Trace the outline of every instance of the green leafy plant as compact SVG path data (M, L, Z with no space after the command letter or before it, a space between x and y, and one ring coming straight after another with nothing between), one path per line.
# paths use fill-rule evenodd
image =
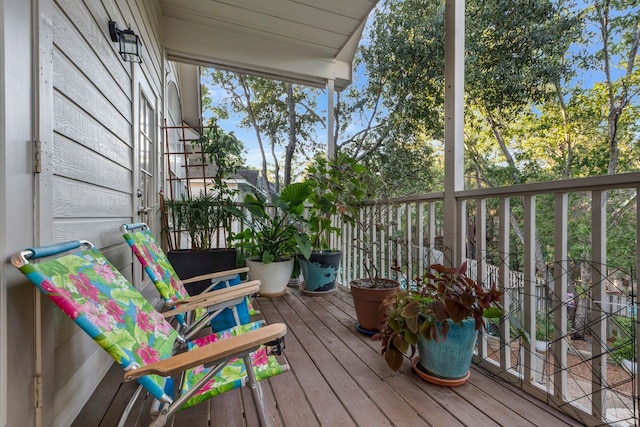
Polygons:
M215 172L209 184L201 191L193 194L190 188L187 196L182 196L180 200L165 200L166 215L170 218L176 231L175 237L183 232L187 232L192 250L197 251L206 250L214 246L214 236L221 231L226 234L225 241L230 237L230 227L233 219L241 217L242 213L235 205L236 190L229 188L225 180L236 174L238 169L242 164L242 154L243 144L231 133L225 133L211 118L210 127L204 128L200 138L194 144L200 152L200 161L203 166L210 165ZM173 242L172 247L179 247L178 242Z
M224 180L233 177L242 165L242 153L243 143L235 137L232 132L226 133L213 122L196 144L200 149L203 160L208 164L215 166L215 173L208 188L213 196L213 200L215 208L217 227L222 226L227 233L230 228L232 220L242 215L235 205L237 190L230 188Z
M546 313L543 311L538 311L536 314L536 322L535 333L537 341L549 341L553 336L554 329L553 322L552 313Z
M308 235L301 230L305 221L303 217L304 204L312 191L307 183L293 183L284 188L281 193L272 195L271 203L267 203L266 197L257 191L245 195L244 206L250 214L247 223L248 227L233 237L234 246L241 250L243 258L256 256L265 264L291 257L299 252L308 258L311 251L311 246Z
M500 298L503 292L496 289L495 285L486 289L466 275L467 267L465 262L460 268L451 268L438 264L430 265L417 291L403 290L391 298L386 328L373 338L381 341L382 353L389 367L395 371L399 369L407 352L411 349L410 359L415 353L419 335L429 340L446 340L449 327L448 319L458 324L466 319L474 319L476 331L485 326L484 318L499 318L505 312L500 304ZM526 333L520 326L519 333L528 340Z
M535 335L537 341L548 341L553 340L554 329L554 317L552 311L547 312L542 310L536 311L536 320ZM571 320L568 320L567 325L567 331L568 335L572 330Z
M624 358L631 361L637 361L637 355L634 349L634 345L636 333L636 321L634 317L615 316L615 322L619 329L610 347L612 350L612 358L615 363L620 364Z
M330 160L323 156L317 156L307 170L307 182L311 189L311 193L308 202L308 211L307 226L313 250L324 250L328 249L327 235L332 232L339 235L341 228L332 225L332 218L338 214L344 221L354 225L355 210L365 198L365 193L363 183L363 178L366 168L360 164L353 158L342 152L337 152Z
M211 193L200 193L194 197L188 198L183 197L181 200L166 201L165 205L174 221L174 225L176 229L188 234L192 250L199 251L204 250L211 247L214 234L219 224L219 217L220 211L215 203L215 199Z

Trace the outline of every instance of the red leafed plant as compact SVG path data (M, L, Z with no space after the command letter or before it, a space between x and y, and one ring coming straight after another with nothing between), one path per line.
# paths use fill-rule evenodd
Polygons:
M486 289L466 275L467 267L466 262L459 268L452 268L437 264L430 265L418 290L403 290L392 297L390 310L388 314L386 327L373 338L381 341L382 353L388 365L397 372L410 348L412 353L407 357L412 358L415 352L419 334L427 339L446 340L449 327L448 319L457 324L468 318L474 318L476 331L484 326L484 317L497 318L504 312L499 302L502 293L493 285L490 289Z

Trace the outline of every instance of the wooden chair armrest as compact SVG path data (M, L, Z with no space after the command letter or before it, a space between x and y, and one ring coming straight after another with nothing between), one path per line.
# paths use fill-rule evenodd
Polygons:
M286 325L282 323L277 323L262 327L259 329L203 346L139 368L126 371L124 375L124 381L130 381L149 374L156 374L164 376L170 376L178 374L189 368L238 356L248 351L252 351L261 345L282 337L286 334Z
M234 276L241 273L248 272L250 268L246 267L241 268L228 270L192 277L187 279L181 280L183 284L187 284L200 281L206 280L210 280L227 276Z
M256 280L209 292L184 299L167 303L167 307L176 307L163 313L171 316L177 314L187 312L202 307L206 307L233 299L254 294L259 292L261 282Z

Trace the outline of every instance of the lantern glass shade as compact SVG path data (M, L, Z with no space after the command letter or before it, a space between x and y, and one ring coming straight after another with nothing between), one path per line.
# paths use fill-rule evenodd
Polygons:
M124 61L133 62L142 62L140 55L141 49L141 43L139 37L130 30L125 30L120 33L119 38L119 52Z
M119 53L124 61L141 63L142 61L140 54L141 52L141 45L140 38L129 28L125 30L120 30L114 21L109 21L109 31L112 42L119 42Z

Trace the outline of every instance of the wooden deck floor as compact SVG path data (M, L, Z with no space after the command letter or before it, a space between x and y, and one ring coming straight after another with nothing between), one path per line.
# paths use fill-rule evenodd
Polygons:
M408 362L396 374L387 367L378 350L378 344L354 329L355 314L350 294L343 290L321 297L308 297L291 287L287 295L276 298L257 298L261 314L269 323L284 322L288 326L285 354L291 370L261 383L268 405L268 412L275 426L461 426L547 426L582 425L516 389L473 368L470 379L462 386L451 388L432 385L421 380L413 373ZM226 393L208 402L178 413L173 422L174 427L235 426L258 426L258 421L250 390L245 388ZM134 383L121 384L122 370L115 365L75 421L74 427L115 426L119 416L136 387ZM140 397L126 426L145 426L149 423L148 400Z

